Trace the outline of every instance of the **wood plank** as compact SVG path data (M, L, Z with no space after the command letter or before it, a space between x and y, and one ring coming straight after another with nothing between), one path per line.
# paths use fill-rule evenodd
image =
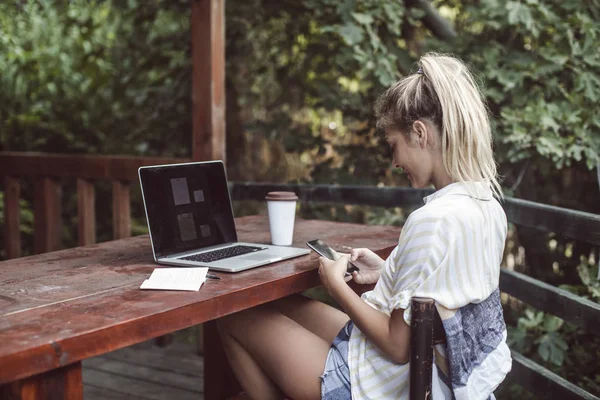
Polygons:
M5 302L1 303L1 315L19 312L35 307L69 301L80 297L130 286L140 282L148 276L157 265L153 262L148 235L134 238L109 242L90 247L66 250L0 263L3 273L0 277L0 293ZM317 221L298 220L295 232L295 242L297 246L304 246L306 241L319 235L328 238L332 245L342 251L344 245L366 245L376 250L385 244L394 245L400 229L395 227L384 227ZM236 219L237 231L241 240L252 240L268 243L270 236L268 232L268 221L266 217L253 216ZM227 278L253 274L263 269L259 269L233 275L226 274ZM305 258L299 258L282 264L294 268L294 263ZM361 232L371 237L361 238ZM309 264L311 259L316 260L316 256L310 255ZM284 273L291 272L285 268Z
M363 205L387 207L399 207L412 206L417 207L423 205L423 198L434 192L430 189L416 189L401 187L381 187L358 185L346 185L342 186L321 184L287 184L252 182L234 182L229 184L232 200L252 200L263 201L269 191L292 191L297 194L301 202L314 203L329 203L353 205Z
M191 21L192 65L192 149L193 159L198 161L211 160L225 160L225 4L225 0L192 0Z
M16 178L8 176L4 180L4 228L5 250L7 259L17 258L21 256L20 220L20 181Z
M171 347L176 347L176 342L168 348L159 348L155 346L142 349L131 346L114 351L101 356L102 359L120 361L133 366L145 366L157 369L163 369L187 376L193 376L197 379L202 379L204 370L204 362L203 358L194 354L193 348L188 347L185 353L174 352Z
M88 369L83 369L83 376L84 381L96 387L103 387L107 382L111 382L111 387L119 388L119 392L128 395L154 400L170 400L174 399L183 400L198 400L200 396L198 392L172 387L167 387L163 384L158 384L153 382L137 380L126 376Z
M138 177L138 167L152 165L160 165L186 162L190 160L181 158L153 157L109 156L88 155L84 154L73 155L30 152L0 152L0 176L29 177L61 177L80 178L94 180L105 180L136 181Z
M312 254L233 274L215 272L222 280L208 280L199 292L141 291L138 287L157 265L153 261L148 237L144 236L7 261L0 263L0 287L3 291L0 301L0 339L5 345L0 347L0 365L11 365L10 369L0 368L0 384L108 352L211 320L320 285L316 271L318 257ZM343 250L344 246L361 247L390 251L397 243L399 227L373 226L298 219L296 223L294 242L296 246L304 246L305 242L320 236L336 250ZM237 232L241 241L270 242L267 216L254 216L236 219Z
M0 387L0 397L4 399L17 400L83 400L83 395L82 374L80 361L61 368L57 369Z
M98 371L130 378L140 381L157 383L169 387L178 388L203 393L203 383L201 378L183 373L172 371L164 367L153 367L138 365L132 365L128 363L103 357L94 357L83 362L84 371L86 370Z
M513 271L502 269L500 276L500 290L509 294L544 312L550 313L571 323L581 327L588 331L596 334L600 334L600 304L593 302L589 300L520 273Z
M113 213L113 239L119 239L126 238L131 236L131 222L130 199L130 186L128 182L114 181L112 185Z
M553 232L561 236L571 238L596 245L600 245L600 215L553 206L515 198L507 198L503 205L508 218L512 222L518 225L530 227L545 232Z
M39 253L54 251L62 248L62 219L61 215L62 207L62 190L59 182L51 178L41 178L36 180L34 191L34 252Z
M84 399L87 400L146 400L145 398L136 396L129 394L119 392L115 390L101 387L97 387L90 384L84 381Z
M93 182L79 178L77 180L78 210L78 242L80 246L89 245L96 243L95 201L95 190Z
M507 376L507 381L519 384L535 395L542 398L568 400L600 400L599 398L571 383L547 369L531 360L512 350L511 355L513 359L512 371Z
M128 246L124 240L110 242L109 248L91 246L80 248L74 253L72 249L43 254L38 256L15 259L10 266L5 262L0 266L8 268L4 271L0 270L0 315L5 316L9 314L24 312L29 309L76 300L93 294L114 291L124 287L139 285L143 276L148 277L156 266L152 261L152 254L148 237L140 237ZM104 256L99 253L100 248L107 250ZM3 324L0 317L0 335ZM139 260L148 260L144 265Z

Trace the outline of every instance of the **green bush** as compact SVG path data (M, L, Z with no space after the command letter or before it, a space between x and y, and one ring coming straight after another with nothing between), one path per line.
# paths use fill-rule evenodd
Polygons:
M183 11L187 8L187 1L156 1L146 7L146 2L72 1L67 3L40 0L27 2L0 3L0 142L3 149L11 150L71 153L187 155L191 122L190 101L189 19Z

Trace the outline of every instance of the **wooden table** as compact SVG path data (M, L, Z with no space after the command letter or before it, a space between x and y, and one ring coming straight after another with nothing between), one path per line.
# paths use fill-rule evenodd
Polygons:
M0 398L31 399L81 399L83 395L81 368L82 360L208 321L205 325L205 399L222 398L230 390L225 381L227 368L214 326L214 320L222 316L309 289L320 284L316 270L318 257L313 254L233 274L215 272L222 280L207 280L198 292L142 291L139 286L157 266L153 261L148 235L0 262ZM385 257L396 244L400 230L396 227L372 226L311 220L296 220L294 245L304 247L307 240L321 238L337 250L343 251L345 246L371 248ZM235 219L240 241L269 243L268 222L265 216L253 216Z

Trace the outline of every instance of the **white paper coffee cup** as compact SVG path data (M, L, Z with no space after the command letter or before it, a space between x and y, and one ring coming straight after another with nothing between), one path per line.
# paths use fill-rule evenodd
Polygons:
M298 199L297 195L293 192L269 192L266 197L268 208L269 223L272 245L287 246L292 244L293 239L294 225L296 209L296 203Z

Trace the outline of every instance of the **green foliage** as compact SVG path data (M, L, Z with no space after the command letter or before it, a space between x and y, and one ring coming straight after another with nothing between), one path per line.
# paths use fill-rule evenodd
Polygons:
M600 118L595 111L600 97L600 55L596 50L600 42L600 3L596 1L584 2L574 1L552 2L535 0L502 2L495 0L478 1L439 1L457 9L455 22L459 35L459 40L443 48L459 53L485 77L485 93L496 122L497 143L502 145L501 160L512 163L527 159L546 159L559 169L574 163L585 163L590 170L600 163Z
M557 332L563 324L563 320L551 315L527 309L523 317L519 318L517 328L510 327L510 332L509 345L519 352L527 352L537 345L537 353L544 361L553 363L558 366L562 366L568 346L564 340Z
M583 296L588 297L598 302L600 299L600 280L598 279L599 273L599 267L598 263L594 262L592 263L587 260L584 257L577 268L578 273L584 288L585 288L586 292L582 293Z
M505 310L505 315L508 320L517 320L516 325L508 325L508 343L511 348L534 360L559 375L593 393L600 393L600 371L597 361L597 356L600 352L600 339L595 334L586 332L552 315L526 308L523 313L512 309Z
M390 85L398 79L398 65L402 59L406 59L406 55L396 43L397 38L401 37L401 30L406 9L402 2L387 2L383 4L379 1L368 0L358 1L334 1L308 0L304 2L313 19L321 23L320 33L332 33L342 39L344 44L334 56L337 67L344 71L349 71L342 76L366 77L367 82L372 75L378 83L385 87Z
M190 62L187 52L189 20L180 11L188 7L185 1L154 1L151 6L137 2L86 1L56 2L44 0L25 2L0 3L0 130L1 147L12 150L35 150L52 152L161 154L164 150L174 155L188 155L184 145L189 140L190 112L189 102ZM180 43L180 48L171 44Z
M237 115L248 132L248 141L255 141L259 135L280 143L287 155L285 165L288 169L264 171L269 179L300 179L344 183L373 183L397 181L386 167L389 162L378 138L372 135L372 104L384 88L400 76L399 65L405 72L413 61L400 37L401 30L408 24L409 16L402 2L310 0L285 4L272 0L256 0L249 2L228 2L227 25L228 95L245 110ZM243 179L256 179L249 168L244 168ZM291 170L294 162L301 164L300 175ZM229 119L227 124L239 125ZM234 158L244 158L245 153Z

